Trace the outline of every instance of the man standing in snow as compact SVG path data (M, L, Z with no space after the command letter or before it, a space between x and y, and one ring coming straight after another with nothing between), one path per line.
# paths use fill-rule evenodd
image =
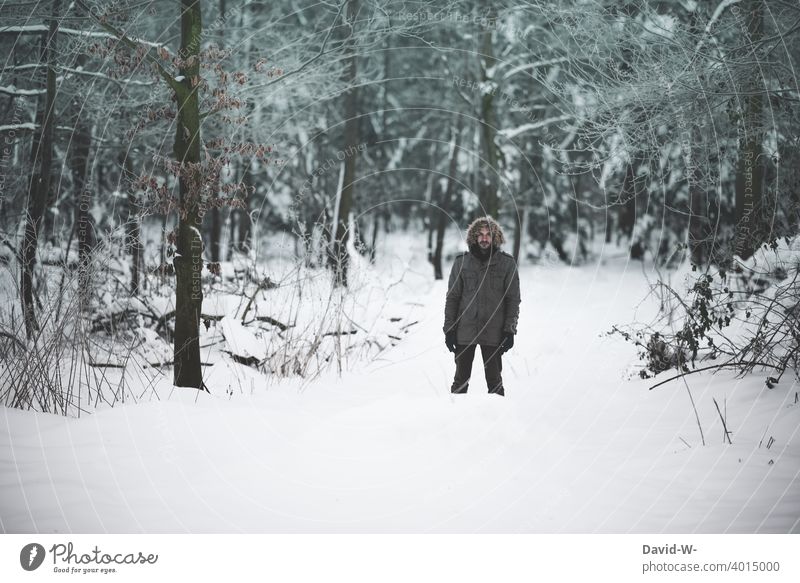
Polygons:
M469 250L457 256L451 270L446 298L444 330L448 350L455 353L456 371L451 393L467 393L476 346L480 346L487 385L490 393L504 396L504 388L501 375L502 365L501 355L513 346L519 312L520 296L519 276L513 257L498 248L506 241L499 225L492 217L487 216L476 219L468 226L466 239Z

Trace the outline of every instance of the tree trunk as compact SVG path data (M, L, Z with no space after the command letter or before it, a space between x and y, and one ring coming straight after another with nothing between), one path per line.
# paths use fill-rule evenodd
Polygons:
M433 254L433 259L434 275L436 280L443 279L443 268L442 264L443 256L443 242L447 224L451 216L452 200L455 193L456 185L456 181L457 161L460 141L461 129L461 122L459 117L459 121L453 133L448 169L447 185L441 201L440 208L437 213L438 219L436 222L436 242Z
M238 209L239 218L238 219L238 236L239 234L238 246L239 250L244 253L248 253L252 247L252 219L250 214L251 210L251 202L249 197L243 199L243 202L246 208Z
M689 195L689 216L688 243L692 265L703 266L709 261L710 247L712 243L709 225L707 192L699 185L700 175L695 156L696 144L702 143L701 137L698 128L692 127L692 140L688 147L688 151L684 153L686 157L687 175Z
M84 119L78 119L72 145L71 170L76 199L76 210L75 219L77 227L77 235L79 259L78 281L79 287L79 294L82 308L89 296L90 288L90 255L95 242L94 228L90 214L92 199L92 191L86 187L86 181L91 143L91 133Z
M434 235L436 228L438 214L434 200L434 183L436 175L437 165L436 159L437 155L436 149L437 143L431 143L429 169L427 177L424 198L423 226L427 234L427 252L428 260L433 266L434 260ZM437 198L441 200L444 194L440 194Z
M211 223L209 235L210 257L212 262L219 262L221 259L220 244L221 246L222 220L222 213L219 207L214 206L211 210ZM219 0L218 9L219 11L218 18L223 19L226 12L226 4L225 0ZM224 49L223 34L225 28L220 28L219 33L220 39L219 46Z
M530 222L531 204L527 199L522 211L522 216L519 228L519 237L521 242L529 234L530 226ZM517 256L513 257L518 264L519 263L521 252L521 245Z
M381 99L380 103L381 111L381 133L380 140L387 140L389 136L389 116L390 103L388 97L392 92L391 73L392 38L388 35L384 40L383 63L383 81L380 85ZM378 183L382 194L376 202L378 206L373 206L372 210L373 216L373 226L370 249L370 261L375 263L377 239L381 215L385 215L388 204L387 198L390 182L386 172L379 172ZM389 158L389 147L385 145L378 150L378 158L382 168L386 168Z
M229 214L229 235L226 256L226 261L231 261L233 257L233 253L237 244L237 219L239 211L235 209L232 209Z
M243 208L232 209L229 214L229 241L226 256L227 260L231 261L233 256L233 252L246 253L251 249L252 241L251 199L249 195L242 198ZM242 178L242 182L246 189L249 194L253 185L253 176L251 164L250 160L244 160L244 173ZM222 223L220 222L220 232L222 229ZM212 223L212 232L215 227ZM213 213L212 220L214 220Z
M762 120L763 100L758 91L763 90L763 81L758 69L754 68L743 88L743 92L751 94L742 97L742 136L739 142L739 155L735 184L736 230L735 253L744 259L748 259L769 235L759 219L764 211L763 189L764 183L764 159L762 145L763 135ZM748 21L748 40L752 49L751 58L756 67L760 67L758 56L755 52L755 46L763 36L763 13L762 0L748 0L741 12Z
M199 327L203 295L202 290L202 251L203 245L201 236L202 220L199 184L203 177L200 168L200 123L198 94L195 85L199 78L199 51L202 29L200 0L181 0L181 45L180 54L183 60L180 72L183 78L178 85L177 97L179 107L174 146L174 157L182 166L179 180L180 208L177 241L177 252L173 262L175 267L176 283L175 354L174 385L182 387L203 388L202 381L199 340Z
M138 195L130 183L133 176L133 168L130 153L126 153L122 166L126 178L125 183L127 187L127 207L126 234L128 251L131 256L131 296L138 295L140 288L143 247L141 236L141 220L139 212L139 202Z
M522 156L520 160L520 165L519 170L520 174L519 191L517 199L517 203L514 207L515 225L513 248L512 254L516 262L519 262L522 240L527 229L526 215L530 206L530 194L532 190L531 170L530 167L531 161L528 156Z
M487 27L482 34L482 47L480 60L481 78L486 87L492 86L492 91L486 91L481 97L481 117L480 122L482 147L484 159L481 164L479 196L482 208L480 213L497 218L499 210L498 189L498 159L496 141L496 122L494 110L494 95L496 91L495 78L489 76L489 70L493 70L496 64L493 54L493 31L491 27ZM496 19L496 14L492 6L487 16L491 20Z
M373 209L373 216L371 238L371 242L369 248L370 253L369 258L372 263L374 263L376 255L377 233L378 235L379 225L380 213L377 209Z
M220 262L220 244L222 228L222 223L221 210L216 207L211 210L211 223L209 236L210 250L210 257L212 262Z
M353 202L359 134L358 104L357 77L357 55L354 45L355 22L358 11L358 0L348 0L347 10L348 36L346 52L348 56L346 78L349 88L344 97L344 117L345 115L343 152L344 158L344 173L337 215L333 245L333 256L336 285L348 286L348 256L347 247L349 236L348 226Z
M434 261L434 239L437 223L438 225L438 217L434 221L432 216L434 212L433 204L428 206L425 217L423 220L427 235L427 247L426 245L428 261L433 265Z
M161 228L162 241L160 255L160 265L164 265L168 262L167 251L167 238L168 218L168 214L162 215ZM162 275L161 280L161 286L166 284L165 274L163 270L160 270Z
M635 159L631 157L626 166L621 192L622 203L619 208L618 223L618 227L621 234L628 238L630 244L632 244L632 240L636 215L636 196L634 167Z
M41 50L41 62L47 64L46 90L43 102L40 96L37 114L37 128L34 134L31 158L32 162L31 177L28 190L26 226L20 256L22 260L20 285L22 308L27 338L32 338L39 329L35 313L33 286L33 273L35 267L39 233L50 190L50 178L53 156L53 141L55 117L56 83L56 74L54 69L60 0L53 0L52 16L46 36L43 40Z

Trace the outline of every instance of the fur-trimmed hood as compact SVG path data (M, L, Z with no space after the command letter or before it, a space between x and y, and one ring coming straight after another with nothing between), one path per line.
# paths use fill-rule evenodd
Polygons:
M477 244L478 231L482 228L488 228L492 234L493 246L497 249L505 243L505 238L501 227L491 216L485 216L476 219L467 227L466 243L470 247Z

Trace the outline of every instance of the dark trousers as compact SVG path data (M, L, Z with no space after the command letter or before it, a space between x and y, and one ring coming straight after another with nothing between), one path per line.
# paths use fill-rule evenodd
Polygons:
M490 393L504 395L504 389L501 375L502 367L502 355L499 346L480 345L486 381ZM472 345L457 345L455 354L456 370L454 381L451 388L451 393L467 393L476 347L473 343Z

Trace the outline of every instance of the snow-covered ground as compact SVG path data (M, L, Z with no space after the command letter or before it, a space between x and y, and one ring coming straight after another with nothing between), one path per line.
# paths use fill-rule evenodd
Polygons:
M423 249L410 239L393 242L391 259L384 254L377 272L360 271L362 292L378 282L385 292L369 296L375 322L401 316L408 323L401 341L338 376L334 367L312 382L267 380L242 364L223 359L206 370L211 395L168 386L169 374L151 385L152 397L74 418L9 409L0 411L0 531L9 532L628 532L644 533L800 532L800 408L797 385L788 380L767 390L762 372L740 381L729 373L693 375L650 391L630 370L638 363L633 346L605 334L612 326L653 315L653 305L642 303L648 284L640 263L628 263L619 251L604 252L589 265L573 268L555 264L523 267L521 317L515 347L504 359L505 398L488 395L477 357L469 394L454 396L448 391L455 367L441 330L446 282L433 282ZM723 429L713 399L724 409L733 444L723 443ZM706 444L702 445L689 393L696 403ZM235 337L236 323L214 327Z

